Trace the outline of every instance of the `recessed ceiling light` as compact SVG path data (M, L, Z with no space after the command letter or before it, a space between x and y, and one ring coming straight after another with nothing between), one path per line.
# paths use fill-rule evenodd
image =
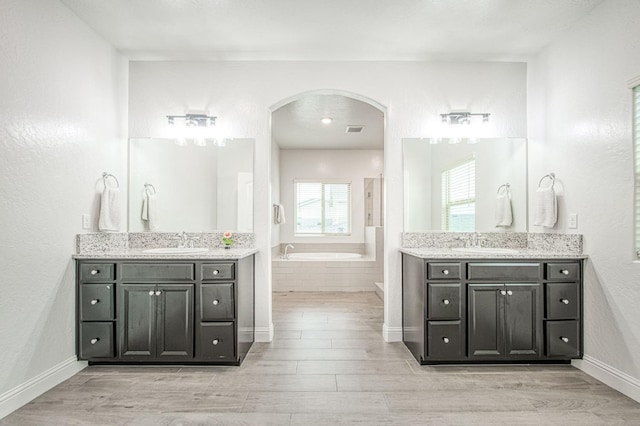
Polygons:
M324 124L328 124L332 123L333 119L329 117L325 117L321 119L321 122Z

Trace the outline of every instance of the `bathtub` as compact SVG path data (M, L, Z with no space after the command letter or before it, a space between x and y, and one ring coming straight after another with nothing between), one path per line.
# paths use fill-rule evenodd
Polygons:
M362 255L357 253L323 252L307 252L305 253L289 253L287 259L287 260L308 261L333 261L348 260L361 259Z

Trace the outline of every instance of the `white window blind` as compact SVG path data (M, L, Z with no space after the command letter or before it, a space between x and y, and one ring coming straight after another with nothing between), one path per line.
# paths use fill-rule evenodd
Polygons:
M475 231L475 160L472 159L450 169L446 170L442 173L442 224L443 230L452 231Z
M636 86L633 90L634 106L634 120L633 127L634 131L633 135L634 145L634 156L635 160L634 165L635 187L635 194L634 198L635 206L635 244L636 258L640 258L640 86Z
M296 234L327 235L349 235L351 226L351 183L319 182L296 182Z

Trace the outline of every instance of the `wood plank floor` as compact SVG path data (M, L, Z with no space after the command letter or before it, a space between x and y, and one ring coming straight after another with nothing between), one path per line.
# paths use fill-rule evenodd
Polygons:
M640 405L578 370L568 366L420 366L401 343L384 343L381 337L383 314L382 301L373 293L274 293L273 300L275 338L273 342L255 344L242 367L90 367L0 421L1 425L107 425L122 424L145 425L352 425L591 425L640 424Z

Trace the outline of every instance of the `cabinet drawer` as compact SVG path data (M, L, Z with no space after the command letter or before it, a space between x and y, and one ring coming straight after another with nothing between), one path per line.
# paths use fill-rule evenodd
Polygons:
M429 319L456 319L461 317L461 283L455 283L447 284L427 283L427 315Z
M233 320L235 312L234 305L234 287L233 283L220 283L218 284L202 284L200 294L200 303L201 321Z
M112 320L115 318L114 307L114 290L115 284L80 284L80 321L99 321Z
M546 283L546 315L548 319L577 319L579 316L579 306L578 283Z
M234 322L214 322L212 323L200 323L200 335L198 353L197 357L206 360L235 360L235 349Z
M427 275L428 279L433 279L431 280L440 279L455 280L460 279L461 275L461 267L460 263L450 262L446 263L429 263L427 269L428 274Z
M580 263L572 262L570 263L548 263L546 266L546 279L553 281L575 281L579 280Z
M575 358L580 356L580 331L578 321L572 320L568 321L547 321L546 326L546 355L552 357L566 357Z
M84 322L80 324L79 359L104 358L112 358L115 356L114 335L114 324L111 322L92 322L90 323Z
M202 280L231 280L235 279L235 271L233 263L217 263L215 264L203 264L201 268L202 274Z
M122 264L122 281L138 281L142 282L155 281L194 280L194 265L186 263L138 263L134 264Z
M107 281L115 279L115 271L114 264L106 263L80 263L80 280L85 282L100 281Z
M502 282L535 281L540 278L540 263L468 263L468 280L493 280Z
M439 359L462 358L464 351L464 341L462 333L461 321L427 321L427 347L426 353L429 358Z

